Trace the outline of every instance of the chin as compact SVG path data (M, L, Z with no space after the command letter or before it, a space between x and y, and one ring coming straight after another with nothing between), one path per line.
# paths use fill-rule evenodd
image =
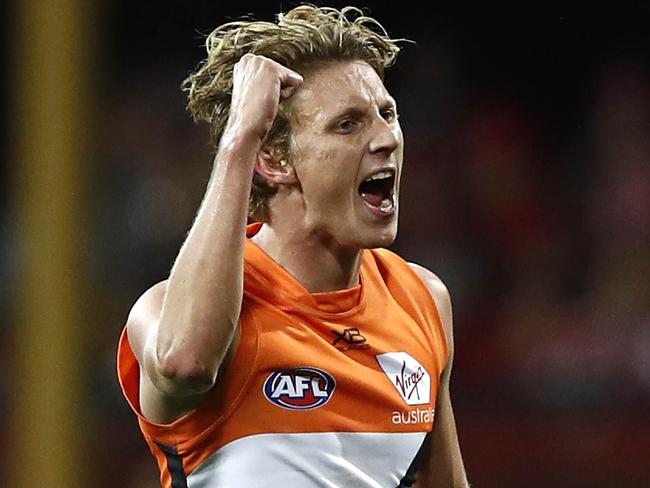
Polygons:
M364 245L359 247L370 249L371 248L388 247L395 241L397 234L397 224L395 223L379 229L369 229L364 239Z
M396 233L391 233L393 234L383 236L379 239L374 242L373 245L367 247L372 248L384 248L388 247L395 241L396 237Z

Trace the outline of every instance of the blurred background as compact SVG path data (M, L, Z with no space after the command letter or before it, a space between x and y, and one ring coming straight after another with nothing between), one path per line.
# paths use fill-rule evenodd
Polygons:
M393 248L406 258L431 268L448 284L455 307L456 353L452 391L462 450L473 487L650 487L650 73L650 8L647 2L590 5L588 10L537 5L520 8L429 5L426 10L409 1L380 3L360 2L396 37L412 38L386 80L397 100L407 143L399 236ZM130 307L143 290L166 277L203 194L212 163L206 128L191 123L179 84L203 57L203 36L220 23L251 13L265 20L295 4L287 2L25 0L1 4L4 37L0 235L0 485L16 487L103 487L146 488L158 486L158 472L122 395L115 374L116 344Z

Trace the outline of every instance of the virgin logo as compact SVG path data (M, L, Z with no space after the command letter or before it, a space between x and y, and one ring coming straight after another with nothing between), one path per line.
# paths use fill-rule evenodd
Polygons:
M399 377L396 378L395 383L402 395L407 399L412 399L415 392L415 398L420 399L420 393L418 386L425 374L423 369L420 365L415 373L405 374L406 366L406 361L404 361L400 373Z
M377 355L376 357L381 367L393 385L408 405L421 405L430 403L431 389L431 379L429 374L426 370L417 360L407 353L403 352L393 352Z

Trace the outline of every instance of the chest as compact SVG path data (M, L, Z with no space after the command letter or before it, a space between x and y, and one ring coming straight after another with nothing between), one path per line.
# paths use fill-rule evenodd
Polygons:
M285 311L263 306L252 306L242 318L242 331L257 334L256 353L246 400L237 412L258 422L257 429L286 432L409 432L430 430L434 417L439 375L425 324L419 323L399 307L386 304L372 308L372 313L358 313L348 316L323 316L301 312Z

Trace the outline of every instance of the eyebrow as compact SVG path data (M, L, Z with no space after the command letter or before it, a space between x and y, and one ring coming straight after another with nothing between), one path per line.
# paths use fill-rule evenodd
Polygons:
M341 119L347 117L352 117L359 118L363 116L367 113L367 109L361 107L357 105L351 105L353 106L348 106L335 113L333 116L329 117L329 120L333 121Z
M345 117L361 117L365 115L368 109L364 106L363 106L354 102L349 105L343 108L327 119L332 120L338 120ZM397 109L397 105L395 99L389 95L385 100L378 104L380 110L388 108L392 108Z
M397 103L395 99L391 96L389 94L384 102L385 103L380 104L380 108L393 108L397 109Z

